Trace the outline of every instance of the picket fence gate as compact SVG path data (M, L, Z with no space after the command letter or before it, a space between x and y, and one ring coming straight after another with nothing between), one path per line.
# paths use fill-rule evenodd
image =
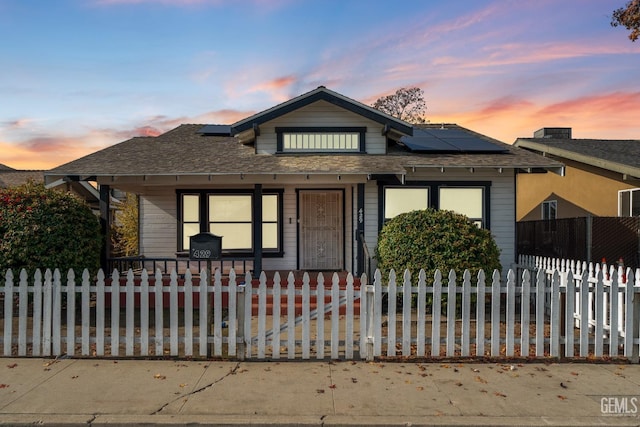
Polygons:
M101 270L93 282L86 270L78 284L71 269L64 282L59 271L36 272L32 282L24 270L15 284L12 270L7 271L0 295L4 298L2 322L2 355L7 356L128 357L227 357L241 359L342 359L389 357L446 358L502 357L507 358L626 358L637 362L640 345L640 270L612 271L607 275L600 269L593 279L587 268L578 275L571 271L523 268L524 263L503 277L495 270L487 285L483 270L474 278L465 270L460 284L453 269L446 278L438 270L430 280L422 270L415 281L408 270L399 278L392 270L386 281L377 270L370 284L365 274L357 287L351 274L343 285L335 272L326 285L322 272L313 287L308 272L298 287L291 272L283 283L278 272L270 282L263 271L256 284L250 274L237 277L232 269L225 281L218 270L211 279L205 269L196 275L186 270L183 284L174 270L168 278L158 271L152 277L144 269L138 277L130 269L123 278L116 269L108 279ZM580 316L593 310L593 316Z

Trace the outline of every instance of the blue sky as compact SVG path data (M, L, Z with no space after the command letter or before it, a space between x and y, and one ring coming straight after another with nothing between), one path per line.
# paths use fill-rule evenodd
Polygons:
M23 169L50 168L137 135L155 135L183 123L231 123L322 85L367 104L404 86L423 88L430 122L453 122L509 143L544 126L572 126L574 138L640 138L640 43L628 41L626 30L609 26L611 12L626 2L622 0L451 1L289 0L0 0L0 163Z

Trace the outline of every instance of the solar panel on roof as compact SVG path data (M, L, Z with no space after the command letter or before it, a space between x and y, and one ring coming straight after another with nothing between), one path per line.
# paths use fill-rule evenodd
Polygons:
M231 136L231 125L206 125L197 132L206 135L223 136Z
M473 134L458 129L436 128L430 129L414 128L414 132L413 136L403 136L400 141L412 152L443 153L447 152L482 153L501 153L509 151L506 148L490 142Z

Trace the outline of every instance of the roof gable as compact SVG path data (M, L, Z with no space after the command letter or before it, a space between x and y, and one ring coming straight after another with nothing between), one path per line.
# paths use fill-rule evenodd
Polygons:
M325 101L372 120L406 135L413 135L413 129L412 125L359 102L332 91L322 86L314 90L247 118L239 121L232 125L233 130L237 133L252 129L254 125L259 125L267 122L305 106L321 100Z

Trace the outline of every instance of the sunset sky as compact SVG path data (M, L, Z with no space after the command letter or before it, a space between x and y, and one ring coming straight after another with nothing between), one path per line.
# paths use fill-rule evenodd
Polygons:
M416 86L423 89L428 108L426 118L433 123L456 123L510 144L542 127L572 127L574 138L640 139L640 42L631 43L625 29L610 27L611 13L627 0L437 1L306 0L0 0L0 163L19 169L49 169L136 135L156 135L183 123L229 124L322 85L368 105L399 88Z

